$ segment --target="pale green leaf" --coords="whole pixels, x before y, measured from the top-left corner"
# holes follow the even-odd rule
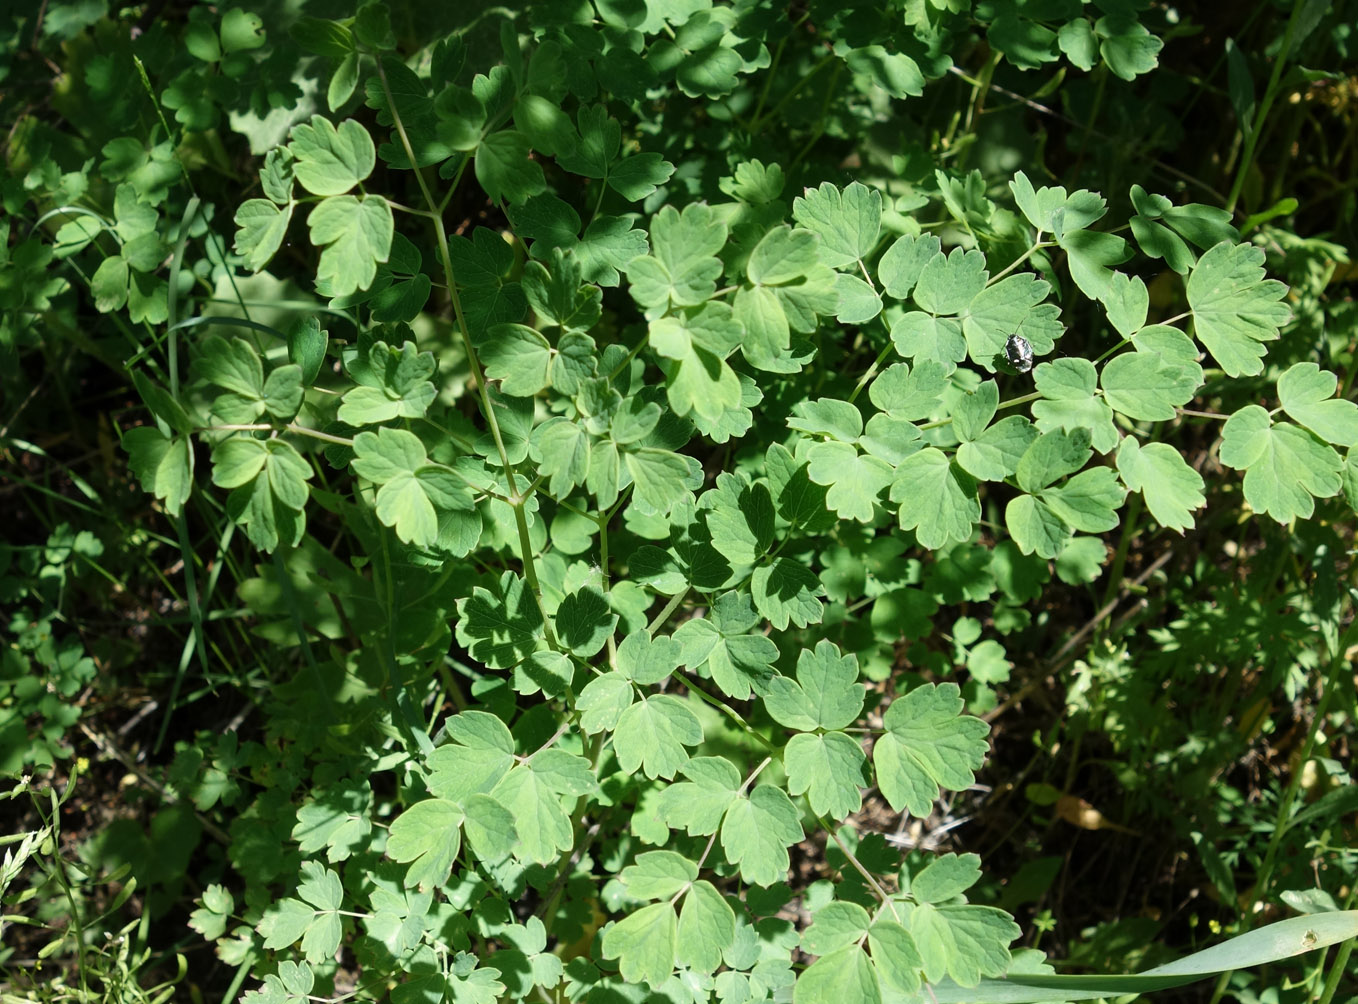
[[[721,843],[728,861],[739,866],[741,878],[748,883],[766,887],[787,879],[790,862],[788,848],[802,839],[804,835],[796,808],[782,789],[769,785],[759,785],[747,796],[737,797],[727,810],[721,829]]]
[[[907,809],[914,817],[927,817],[941,789],[962,790],[971,785],[989,747],[984,738],[990,729],[981,719],[961,714],[963,706],[956,684],[948,683],[938,685],[926,684],[891,702],[882,720],[886,731],[874,746],[873,757],[879,788],[895,810]]]
[[[1152,443],[1141,446],[1134,437],[1127,436],[1117,451],[1116,463],[1123,481],[1131,491],[1140,491],[1152,516],[1163,526],[1181,533],[1195,525],[1192,512],[1205,505],[1204,482],[1201,476],[1186,463],[1178,451],[1168,444]]]

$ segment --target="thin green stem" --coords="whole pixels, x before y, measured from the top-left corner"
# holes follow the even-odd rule
[[[1005,277],[1025,262],[1039,250],[1054,246],[1056,246],[1056,242],[1045,242],[1041,241],[1042,230],[1036,232],[1034,244],[1022,255],[1009,265],[988,280],[986,286],[993,285]]]
[[[274,431],[281,430],[339,445],[353,447],[354,440],[337,436],[292,423],[280,427],[264,423],[250,423],[248,424],[225,424],[196,427],[195,432]]]
[[[901,920],[891,897],[872,874],[865,868],[848,847],[844,843],[833,828],[819,815],[814,816],[819,825],[837,845],[853,867],[865,880],[882,903],[891,910],[893,916],[897,921]]]
[[[872,378],[881,364],[896,347],[889,337],[888,342],[862,376],[847,399],[848,403],[852,404],[863,389]]]
[[[1253,165],[1254,157],[1265,120],[1279,92],[1279,84],[1292,47],[1292,40],[1301,11],[1306,5],[1306,0],[1293,0],[1292,8],[1284,33],[1283,39],[1262,98],[1256,111],[1252,127],[1245,137],[1243,150],[1225,207],[1227,211],[1233,213],[1243,189],[1249,171]]]
[[[446,227],[440,211],[441,205],[434,198],[421,170],[415,166],[414,172],[435,228],[439,255],[458,330],[477,391],[480,408],[486,421],[505,473],[510,503],[517,527],[524,575],[542,615],[545,640],[554,651],[560,649],[546,605],[537,572],[524,505],[531,494],[531,488],[521,494],[517,477],[507,451],[484,373],[470,335],[470,331],[457,287]],[[416,162],[413,149],[381,63],[377,60],[378,75],[402,146],[412,166]]]
[[[656,630],[665,623],[686,599],[691,587],[686,587],[682,592],[675,594],[647,626],[647,633],[653,635]]]
[[[744,717],[724,701],[706,692],[689,676],[676,671],[675,676],[682,676],[689,692],[715,709],[720,711],[733,721],[737,726],[771,753],[778,752],[778,747],[768,739],[748,724]]]

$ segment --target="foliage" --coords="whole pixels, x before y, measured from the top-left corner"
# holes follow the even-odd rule
[[[262,720],[244,734],[181,726],[150,836],[111,829],[87,844],[88,882],[120,863],[151,878],[157,907],[186,899],[187,856],[210,836],[189,922],[256,1004],[346,996],[391,1001],[896,1000],[1080,998],[1017,940],[1023,932],[975,854],[906,855],[869,830],[865,804],[907,824],[973,788],[990,752],[989,726],[1054,602],[1106,576],[1107,598],[1120,599],[1133,539],[1169,548],[1235,527],[1322,555],[1270,613],[1315,635],[1268,668],[1269,686],[1323,694],[1307,718],[1300,762],[1321,762],[1336,793],[1354,790],[1330,742],[1354,710],[1339,686],[1354,634],[1346,520],[1358,506],[1358,408],[1349,399],[1354,347],[1324,330],[1323,280],[1279,281],[1264,199],[1235,214],[1258,145],[1233,52],[1231,96],[1247,146],[1231,197],[1202,202],[1107,166],[1082,185],[1088,130],[1056,175],[1036,151],[1020,165],[984,158],[983,101],[1048,70],[1082,81],[1068,100],[1093,120],[1106,99],[1122,113],[1159,80],[1168,12],[1106,2],[761,5],[600,1],[434,14],[373,2],[338,17],[201,5],[130,31],[96,5],[61,4],[16,26],[63,46],[70,71],[54,117],[18,108],[7,154],[2,349],[17,361],[44,354],[53,317],[141,403],[119,416],[122,459],[182,562],[188,623],[168,705],[193,674],[243,695]],[[95,674],[75,631],[54,642],[63,579],[98,567],[99,537],[59,525],[42,548],[9,548],[1,587],[17,606],[0,695],[0,736],[39,726],[37,741],[4,743],[6,771],[68,758],[75,695]],[[1125,640],[1102,635],[1069,679],[1074,746],[1097,731],[1133,779],[1146,759],[1169,760],[1182,796],[1207,782],[1188,768],[1200,723],[1129,727],[1126,709],[1184,671],[1163,663],[1235,602],[1246,622],[1274,599],[1203,566],[1162,594],[1160,652],[1138,665]],[[1268,898],[1286,832],[1307,814],[1295,777],[1271,803],[1275,837],[1225,852],[1257,885],[1226,923],[1242,934]],[[1292,947],[1168,970],[1197,977],[1346,939],[1351,915],[1323,888],[1332,917],[1244,935]],[[221,630],[209,617],[223,565],[251,624]],[[1222,900],[1242,894],[1202,828],[1191,837]],[[1326,855],[1340,862],[1346,793],[1321,811]],[[1146,973],[1082,990],[1129,994],[1171,984]],[[1262,103],[1271,105],[1298,29],[1293,12]],[[951,105],[942,130],[915,108],[928,93]],[[1236,674],[1214,724],[1232,716],[1244,673]],[[11,45],[0,74],[27,70],[26,50]],[[167,840],[185,856],[151,861]]]

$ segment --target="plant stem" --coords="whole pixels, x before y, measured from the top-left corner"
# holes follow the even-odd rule
[[[1034,244],[1022,255],[1009,265],[993,276],[986,283],[987,287],[998,282],[1027,260],[1039,250],[1057,245],[1057,241],[1045,242],[1041,241],[1042,230],[1036,232]]]
[[[1264,122],[1279,92],[1279,84],[1291,50],[1293,36],[1300,13],[1306,5],[1305,0],[1293,0],[1292,8],[1284,33],[1283,39],[1262,98],[1256,110],[1252,128],[1245,137],[1244,147],[1236,173],[1225,207],[1228,212],[1234,212],[1250,169],[1253,165],[1254,157]]]
[[[560,651],[537,574],[524,506],[532,491],[520,493],[517,478],[507,452],[484,374],[474,347],[458,290],[450,253],[447,231],[440,211],[440,204],[434,199],[421,170],[414,166],[414,172],[434,224],[439,254],[457,327],[478,393],[479,404],[500,458],[506,477],[510,504],[515,517],[525,578],[535,598],[543,620],[545,640],[553,650]],[[376,61],[380,81],[401,143],[411,165],[417,163],[413,150],[380,60]]]

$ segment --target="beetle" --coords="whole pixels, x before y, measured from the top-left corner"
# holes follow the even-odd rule
[[[1009,363],[1018,373],[1023,374],[1029,372],[1034,366],[1034,357],[1032,347],[1026,339],[1017,334],[1012,334],[1007,338],[1004,348],[1006,358]]]

